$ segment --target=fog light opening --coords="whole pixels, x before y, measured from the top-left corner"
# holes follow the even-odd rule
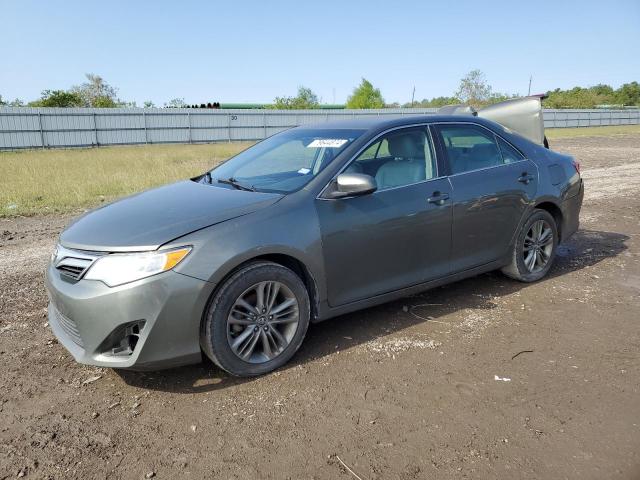
[[[129,356],[133,354],[144,327],[145,321],[137,321],[117,327],[103,343],[103,348],[100,349],[104,354],[112,356]]]

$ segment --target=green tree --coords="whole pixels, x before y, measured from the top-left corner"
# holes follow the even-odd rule
[[[36,107],[81,107],[83,104],[83,100],[77,93],[63,90],[43,90],[40,99],[29,103],[29,106]]]
[[[462,103],[476,107],[482,106],[488,103],[493,94],[492,88],[488,83],[484,74],[481,70],[476,69],[469,72],[466,76],[461,79],[459,87],[455,95]]]
[[[108,84],[103,78],[98,75],[89,73],[85,74],[87,81],[83,84],[72,87],[71,92],[77,94],[82,100],[82,107],[92,107],[111,108],[120,106],[121,103],[117,96],[117,89]]]
[[[599,84],[589,88],[590,91],[599,96],[603,97],[607,97],[612,99],[614,95],[614,90],[611,86],[604,84]]]
[[[316,94],[309,88],[299,85],[297,95],[294,97],[276,97],[273,104],[269,108],[278,109],[314,109],[319,107],[319,100]]]
[[[435,97],[431,99],[424,99],[418,102],[414,103],[414,107],[421,108],[439,108],[448,105],[458,104],[461,103],[460,99],[453,97],[448,97],[442,96],[440,97]],[[410,102],[403,105],[403,107],[412,107]]]
[[[182,108],[186,107],[186,102],[185,104],[184,98],[174,98],[169,101],[164,103],[164,107],[167,108]]]
[[[373,87],[373,86],[369,81],[364,78],[363,77],[361,82],[353,91],[352,95],[347,100],[346,108],[351,109],[373,109],[382,108],[386,105],[379,89]]]
[[[518,97],[519,95],[494,92],[492,87],[488,83],[484,74],[481,70],[476,69],[469,72],[466,76],[461,79],[459,87],[454,97],[461,103],[477,108],[504,101],[509,99]]]
[[[625,105],[632,106],[640,106],[640,84],[636,81],[624,84],[614,93],[618,103]]]
[[[155,105],[153,101],[148,100],[144,102],[143,107],[146,108],[155,108]]]
[[[7,101],[3,99],[1,95],[0,96],[0,106],[20,107],[24,106],[24,102],[21,100],[17,98],[12,101]]]
[[[574,108],[578,109],[593,108],[601,105],[622,106],[640,106],[640,84],[636,81],[624,84],[619,88],[615,90],[610,85],[599,84],[588,88],[580,87],[576,87],[566,90],[557,89],[547,92],[548,97],[543,101],[543,105],[547,108]]]
[[[547,92],[548,97],[543,102],[543,106],[547,108],[576,108],[583,109],[594,108],[596,105],[601,103],[597,94],[593,91],[591,89],[579,87],[575,87],[569,90],[565,90],[557,89],[553,91]]]

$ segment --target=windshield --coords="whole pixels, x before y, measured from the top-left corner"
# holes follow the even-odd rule
[[[304,186],[350,144],[366,130],[326,129],[293,129],[273,136],[253,146],[210,171],[212,184],[229,185],[238,188],[285,193],[296,191]]]

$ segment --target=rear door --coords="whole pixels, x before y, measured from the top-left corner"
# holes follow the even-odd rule
[[[517,149],[485,127],[471,123],[437,124],[434,129],[446,158],[452,190],[453,216],[451,266],[453,271],[460,271],[486,264],[504,257],[524,213],[535,195],[538,181],[537,169],[534,163],[526,159]]]

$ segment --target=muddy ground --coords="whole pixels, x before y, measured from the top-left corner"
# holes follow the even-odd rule
[[[53,217],[0,220],[0,478],[205,478],[378,479],[521,478],[640,479],[640,165],[640,135],[554,141],[552,148],[575,155],[582,163],[587,186],[581,229],[561,250],[549,279],[527,286],[493,273],[312,326],[303,347],[286,369],[252,380],[231,379],[209,363],[155,373],[120,372],[77,365],[54,338],[47,325],[43,270],[57,234],[70,217]]]

